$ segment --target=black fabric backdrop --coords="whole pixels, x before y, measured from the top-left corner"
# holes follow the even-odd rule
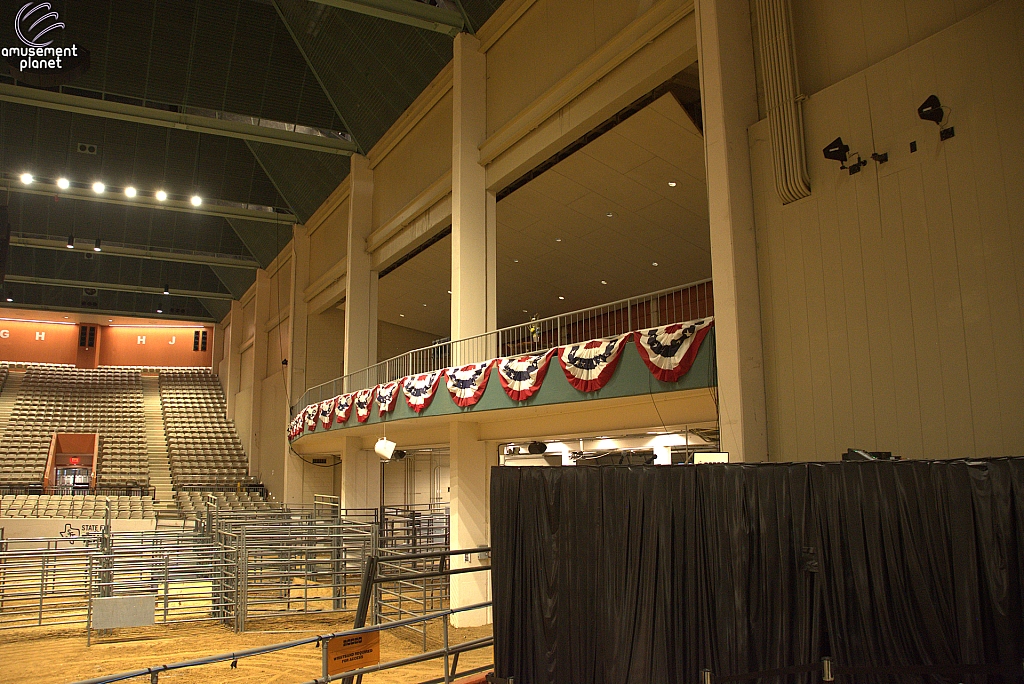
[[[1020,665],[1024,654],[1021,578],[1024,574],[1024,458],[979,461],[948,461],[620,467],[499,467],[492,470],[491,519],[496,674],[523,684],[696,683],[705,667],[718,678],[814,663],[829,654],[839,668],[972,664]],[[1010,677],[967,675],[944,679],[928,676],[856,674],[838,678],[850,682],[1021,681]],[[817,675],[762,678],[766,682],[817,681]]]

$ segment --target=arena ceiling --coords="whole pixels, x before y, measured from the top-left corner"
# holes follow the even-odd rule
[[[0,46],[24,46],[16,30],[16,15],[24,5],[51,5],[35,15],[55,12],[63,25],[47,33],[54,46],[77,46],[88,51],[88,69],[79,64],[55,84],[49,76],[27,73],[15,57],[0,61],[0,205],[7,204],[12,242],[0,306],[219,321],[253,282],[256,267],[267,265],[289,241],[293,221],[304,222],[347,174],[349,153],[366,153],[451,58],[453,37],[460,29],[475,31],[502,0],[54,0],[6,3],[0,14]],[[96,181],[105,184],[101,194],[92,189]]]

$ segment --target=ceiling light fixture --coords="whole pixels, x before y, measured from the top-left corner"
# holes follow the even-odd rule
[[[74,249],[74,237],[73,235],[69,235],[67,243],[67,248],[70,249]]]
[[[448,290],[448,294],[452,294],[452,291],[450,290]]]
[[[603,285],[607,285],[608,284],[606,280],[602,280],[599,282]]]
[[[14,301],[13,298],[9,297],[5,300],[8,302],[12,302]]]
[[[169,288],[169,284],[168,284],[164,286],[164,289],[163,294],[165,295],[169,295],[170,293]]]
[[[57,180],[56,184],[60,189],[65,190],[70,187],[70,181],[66,178],[62,177]]]
[[[155,197],[158,201],[162,202],[167,200],[167,193],[163,190],[159,190],[155,193]]]
[[[562,241],[561,238],[556,238],[555,240],[556,242],[560,242]]]
[[[99,181],[95,181],[92,186],[92,190],[97,194],[103,194],[105,190],[105,184]]]
[[[94,249],[95,252],[100,252],[102,251],[101,246],[101,241],[98,237],[95,242]]]
[[[612,218],[614,217],[614,213],[612,212],[607,212],[605,217]]]
[[[20,179],[23,184],[28,185],[32,183],[34,179],[32,174],[28,173],[24,173],[20,175]]]
[[[659,263],[657,262],[652,262],[652,266],[655,267],[659,266]]]
[[[519,263],[519,260],[518,259],[514,259],[514,263]]]
[[[190,200],[192,205],[196,207],[198,207],[202,204],[202,200],[200,196],[196,195],[193,195]]]
[[[425,303],[422,304],[423,307],[427,307],[427,304]]]
[[[129,186],[124,189],[124,194],[129,198],[133,198],[137,196],[137,191],[133,186]]]
[[[677,182],[673,181],[669,181],[668,184],[669,187],[675,187],[677,186]]]
[[[400,317],[405,317],[405,314],[400,314],[399,313]]]
[[[563,296],[559,296],[558,298],[559,300],[563,300],[566,298]]]
[[[160,314],[164,313],[163,312],[163,310],[161,309],[157,309],[157,313]]]

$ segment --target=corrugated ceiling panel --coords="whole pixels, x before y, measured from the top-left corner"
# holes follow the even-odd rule
[[[349,173],[349,158],[345,156],[321,153],[273,145],[248,142],[249,146],[265,171],[283,195],[289,206],[302,222],[306,221]]]
[[[452,56],[452,39],[441,34],[300,0],[275,0],[282,14],[341,113],[361,148],[367,151],[393,123]]]
[[[292,224],[273,224],[237,219],[231,219],[227,221],[233,228],[239,238],[264,268],[268,266],[292,237]]]
[[[92,309],[115,311],[129,315],[152,316],[159,309],[164,309],[167,314],[190,320],[222,320],[231,302],[208,302],[206,307],[198,299],[120,292],[100,290],[95,297],[87,298],[96,304]],[[14,283],[5,283],[3,287],[5,293],[15,300],[14,306],[25,305],[59,310],[80,309],[85,298],[81,289]]]

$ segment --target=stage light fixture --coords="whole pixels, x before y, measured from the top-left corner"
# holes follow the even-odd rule
[[[105,184],[99,181],[95,181],[92,186],[92,190],[97,194],[103,194],[105,190]]]
[[[407,452],[404,450],[394,450],[391,460],[398,461],[403,460],[407,456]]]
[[[544,454],[547,450],[547,444],[541,442],[535,441],[528,444],[528,453],[533,455],[537,455]]]
[[[922,120],[931,121],[935,123],[941,127],[945,114],[940,101],[938,97],[933,94],[928,97],[918,108],[918,115]]]
[[[137,196],[137,191],[133,186],[129,186],[124,189],[124,194],[129,198],[133,198]]]
[[[376,443],[374,449],[376,454],[386,461],[391,460],[396,448],[396,443],[385,438],[381,437]]]
[[[74,249],[74,237],[73,235],[69,235],[67,243],[67,248],[70,249]]]
[[[193,195],[190,200],[192,205],[196,207],[198,207],[202,204],[202,200],[200,196],[196,195]]]
[[[65,190],[70,187],[70,181],[66,178],[62,177],[57,180],[57,185],[60,189]]]
[[[94,249],[95,252],[100,252],[102,251],[101,246],[101,241],[98,237],[95,242]]]
[[[31,184],[34,180],[33,174],[28,173],[24,173],[20,175],[20,179],[23,184],[27,185]]]
[[[162,202],[167,200],[167,193],[163,190],[159,190],[155,193],[155,197],[158,201]]]

